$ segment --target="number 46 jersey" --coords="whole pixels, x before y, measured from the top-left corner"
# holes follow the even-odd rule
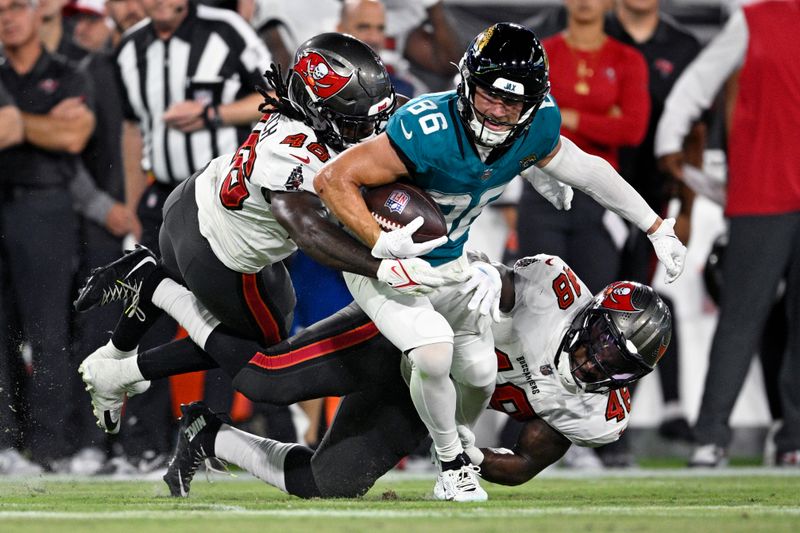
[[[225,266],[241,273],[255,273],[267,266],[287,257],[296,250],[296,245],[273,215],[268,197],[270,191],[283,192],[307,191],[316,194],[313,185],[314,175],[335,153],[318,141],[313,130],[301,122],[276,114],[266,114],[257,124],[237,152],[216,158],[196,177],[196,197],[200,232],[208,241],[215,254]]]
[[[515,288],[515,306],[509,315],[503,315],[500,322],[493,326],[498,366],[497,384],[489,406],[494,409],[508,414],[517,420],[524,421],[539,417],[572,442],[582,446],[597,446],[617,440],[629,423],[630,395],[626,388],[601,394],[568,389],[560,378],[554,361],[564,337],[577,314],[591,302],[593,297],[588,288],[572,271],[564,261],[557,257],[541,254],[534,257],[521,259],[514,266]]]

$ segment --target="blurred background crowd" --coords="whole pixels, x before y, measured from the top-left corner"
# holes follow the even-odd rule
[[[629,230],[623,221],[577,192],[570,212],[557,211],[520,179],[473,224],[469,245],[508,265],[520,257],[545,252],[563,257],[594,293],[614,279],[632,279],[654,285],[673,309],[675,332],[670,350],[656,371],[633,391],[632,429],[617,443],[599,450],[571,450],[561,464],[578,468],[632,467],[653,456],[676,457],[695,466],[723,466],[729,457],[763,457],[764,464],[797,465],[800,452],[779,449],[774,441],[786,409],[800,409],[800,400],[779,394],[781,364],[800,364],[787,316],[798,316],[800,273],[800,181],[795,146],[800,117],[800,69],[787,65],[790,91],[779,89],[785,80],[772,79],[777,95],[758,93],[753,78],[772,75],[739,70],[743,62],[766,51],[736,48],[736,39],[755,41],[759,29],[744,24],[738,2],[685,0],[201,0],[0,0],[0,309],[0,473],[146,474],[163,468],[173,443],[177,406],[201,398],[253,432],[281,440],[316,444],[336,407],[335,397],[285,408],[253,404],[235,393],[220,372],[190,374],[155,384],[147,394],[129,400],[121,434],[110,438],[97,428],[77,368],[83,358],[108,340],[121,309],[105,307],[77,316],[70,305],[90,269],[112,261],[136,240],[157,251],[161,206],[171,190],[214,156],[235,151],[259,116],[253,78],[272,62],[291,67],[294,48],[311,36],[328,31],[348,32],[370,45],[386,63],[398,93],[410,96],[455,88],[457,65],[469,40],[493,22],[510,21],[530,26],[542,40],[550,60],[552,92],[562,111],[562,133],[586,151],[608,159],[659,213],[677,217],[676,233],[690,247],[687,269],[677,282],[666,287],[643,233]],[[297,298],[294,332],[327,316],[352,301],[341,277],[298,252],[289,261]],[[147,49],[148,64],[131,62],[119,45],[126,30],[171,16],[184,19],[175,30],[135,40],[135,46]],[[499,446],[515,442],[517,428],[503,416],[488,412],[479,425],[479,445]],[[176,324],[165,320],[147,335],[140,348],[158,345],[182,334]],[[227,25],[224,37],[192,31],[195,17],[216,18]],[[185,101],[153,100],[150,83],[185,88]],[[748,187],[727,190],[728,161],[754,189],[772,191],[763,198]],[[763,128],[789,128],[781,146],[763,146]],[[774,27],[778,42],[768,53],[797,64],[780,37],[785,28]],[[399,467],[429,468],[424,449]],[[214,64],[224,65],[215,77],[201,74]],[[753,103],[753,93],[773,107]]]

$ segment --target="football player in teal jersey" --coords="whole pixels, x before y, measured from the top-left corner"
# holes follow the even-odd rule
[[[659,259],[665,264],[668,282],[676,279],[683,269],[686,249],[673,233],[674,219],[662,220],[606,161],[585,153],[559,134],[561,113],[549,93],[548,64],[545,52],[533,31],[510,22],[491,26],[473,39],[460,64],[461,81],[458,90],[416,97],[390,118],[386,131],[326,164],[316,176],[314,187],[332,212],[381,258],[422,256],[451,278],[469,269],[463,250],[471,224],[485,205],[497,198],[517,173],[530,181],[536,190],[560,209],[569,209],[574,186],[648,233]],[[407,355],[412,369],[409,385],[412,399],[433,440],[442,468],[437,484],[453,488],[446,499],[466,502],[488,498],[478,481],[479,469],[471,464],[460,443],[456,425],[471,426],[488,403],[494,385],[496,370],[489,316],[467,312],[470,295],[458,286],[442,286],[422,295],[384,287],[369,278],[348,274],[344,275],[355,300],[390,341]],[[394,182],[405,178],[425,189],[439,205],[448,223],[448,241],[432,250],[413,242],[410,231],[423,223],[419,218],[399,232],[384,232],[373,219],[360,194],[360,189]]]

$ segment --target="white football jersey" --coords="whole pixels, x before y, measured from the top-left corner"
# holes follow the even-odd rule
[[[269,265],[286,258],[298,248],[275,218],[268,199],[269,191],[291,192],[304,191],[316,194],[313,185],[314,176],[324,164],[336,154],[317,139],[313,130],[303,123],[277,114],[265,114],[236,153],[215,158],[196,179],[196,196],[200,232],[209,242],[216,256],[230,269],[244,273],[254,273]]]
[[[628,424],[630,413],[630,394],[626,388],[602,394],[568,390],[561,381],[554,360],[565,335],[578,312],[591,302],[593,296],[585,284],[579,280],[564,261],[557,257],[541,254],[515,264],[515,306],[509,315],[505,315],[493,328],[498,364],[497,385],[489,405],[494,409],[508,414],[517,420],[524,421],[539,417],[572,442],[582,446],[597,446],[617,440]]]

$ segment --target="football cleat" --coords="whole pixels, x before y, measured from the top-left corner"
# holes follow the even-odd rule
[[[117,434],[120,429],[121,412],[126,396],[131,396],[145,391],[149,386],[149,381],[133,381],[123,376],[120,370],[121,363],[118,359],[100,358],[90,359],[91,356],[81,363],[78,370],[86,386],[86,390],[90,393],[93,411],[99,427],[110,434]]]
[[[114,346],[110,339],[108,343],[98,348],[83,360],[83,363],[100,359],[107,359],[120,360],[136,356],[138,353],[136,349],[128,351],[120,350]],[[124,387],[129,397],[144,393],[150,386],[150,380],[138,381]]]
[[[469,463],[467,458],[464,457],[465,464],[457,469],[444,470],[440,472],[435,485],[433,493],[434,499],[446,501],[467,502],[484,501],[488,500],[488,495],[484,489],[480,486],[479,479],[480,467]]]
[[[202,461],[211,458],[204,448],[203,443],[210,434],[215,434],[223,422],[221,418],[210,410],[204,402],[194,402],[188,405],[182,404],[178,438],[175,449],[169,461],[167,471],[163,478],[173,497],[188,497],[191,482]]]
[[[696,445],[688,465],[690,467],[707,468],[726,467],[728,464],[727,452],[724,448],[715,444]]]
[[[123,301],[125,306],[124,311],[125,315],[129,317],[135,316],[141,321],[145,321],[145,314],[139,307],[140,293],[143,281],[155,270],[157,263],[155,255],[146,247],[137,244],[134,250],[126,252],[122,257],[107,265],[94,269],[83,287],[74,303],[75,309],[79,312],[84,312],[98,306],[102,306],[117,301]]]

